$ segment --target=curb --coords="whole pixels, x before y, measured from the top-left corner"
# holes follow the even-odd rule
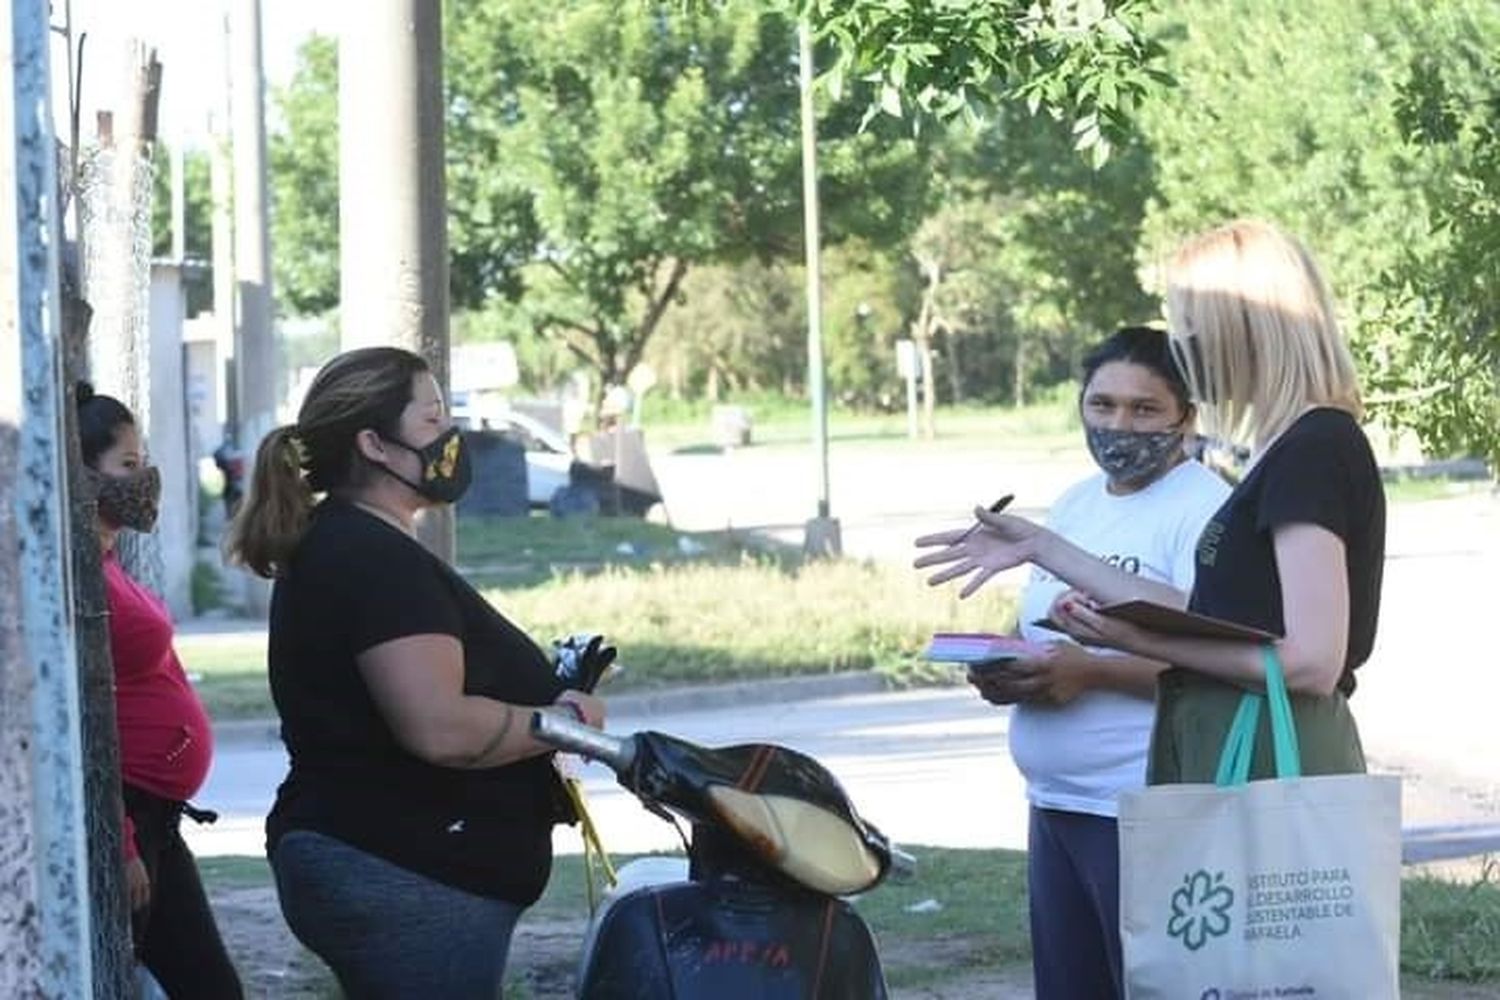
[[[606,695],[611,719],[645,719],[682,712],[719,710],[736,707],[751,707],[884,692],[893,687],[884,676],[870,671],[854,671],[840,673],[673,687],[654,691],[630,692],[614,697]],[[214,724],[214,735],[217,745],[274,745],[279,743],[279,721],[273,717],[222,721]]]

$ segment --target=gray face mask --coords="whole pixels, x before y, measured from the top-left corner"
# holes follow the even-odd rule
[[[1086,442],[1092,457],[1113,483],[1132,488],[1140,488],[1155,480],[1175,463],[1182,449],[1184,434],[1180,429],[1153,432],[1107,429],[1085,425]]]

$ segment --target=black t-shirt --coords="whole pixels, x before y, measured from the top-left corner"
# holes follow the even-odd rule
[[[434,766],[403,750],[374,702],[355,661],[359,653],[396,638],[433,633],[455,636],[464,646],[464,692],[522,705],[549,705],[562,690],[546,654],[444,563],[396,527],[352,505],[330,497],[317,506],[307,532],[272,591],[268,672],[291,765],[267,822],[268,851],[286,831],[302,829],[324,833],[418,873],[474,893],[526,905],[537,899],[551,871],[551,826],[567,814],[550,757],[535,757],[495,769],[467,770]]]
[[[1385,546],[1385,501],[1378,467],[1366,437],[1350,414],[1333,408],[1317,408],[1301,416],[1269,448],[1205,527],[1199,541],[1195,584],[1189,603],[1189,609],[1284,635],[1283,604],[1272,533],[1279,526],[1302,523],[1322,526],[1344,541],[1350,601],[1347,654],[1339,689],[1348,695],[1355,688],[1353,669],[1368,659],[1373,646],[1379,609]]]

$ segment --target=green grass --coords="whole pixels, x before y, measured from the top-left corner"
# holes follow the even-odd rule
[[[272,883],[272,876],[267,860],[261,856],[237,856],[198,857],[197,865],[204,884],[217,891],[267,887]]]
[[[737,559],[744,547],[739,539],[724,532],[689,533],[630,517],[588,517],[557,519],[541,513],[526,517],[460,518],[457,525],[457,564],[474,585],[509,587],[533,585],[564,571],[594,571],[609,567],[625,568],[708,560]]]
[[[735,564],[656,565],[640,569],[612,568],[596,575],[564,574],[533,588],[490,591],[487,595],[498,608],[538,638],[547,639],[580,630],[605,632],[618,646],[624,671],[611,683],[617,691],[687,682],[719,681],[872,669],[901,682],[945,675],[916,657],[933,631],[1004,628],[1013,617],[1011,597],[997,589],[961,603],[950,589],[932,589],[908,568],[844,560],[793,564],[747,555]]]
[[[907,989],[929,985],[968,971],[998,969],[1030,961],[1025,854],[1015,851],[920,847],[909,848],[918,858],[917,875],[908,883],[887,883],[855,900],[856,908],[872,927],[885,957],[891,985]],[[1407,987],[1425,997],[1443,997],[1442,984],[1465,984],[1482,989],[1500,986],[1500,887],[1487,875],[1472,882],[1460,883],[1427,876],[1409,876],[1403,883],[1402,944],[1401,966]],[[547,890],[522,923],[583,919],[588,912],[582,857],[570,855],[557,857]],[[201,858],[198,863],[210,892],[270,885],[270,872],[263,858]],[[937,912],[913,913],[907,908],[931,898],[942,905]],[[616,856],[617,865],[633,856]]]
[[[1455,479],[1447,477],[1416,477],[1402,476],[1385,482],[1384,487],[1388,502],[1395,503],[1413,503],[1479,494],[1494,488],[1494,483],[1486,480],[1466,479]]]
[[[268,717],[274,714],[267,681],[265,639],[262,634],[246,639],[237,634],[179,634],[175,641],[176,650],[189,676],[193,681],[212,718],[219,720]]]
[[[1494,880],[1500,869],[1493,861],[1485,866],[1484,875],[1469,885],[1427,876],[1407,878],[1402,885],[1402,970],[1433,980],[1500,981],[1500,885]]]

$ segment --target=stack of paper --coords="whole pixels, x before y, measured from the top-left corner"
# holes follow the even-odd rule
[[[987,633],[935,633],[923,654],[923,658],[934,661],[968,664],[1033,657],[1043,652],[1042,648],[1014,637]]]

